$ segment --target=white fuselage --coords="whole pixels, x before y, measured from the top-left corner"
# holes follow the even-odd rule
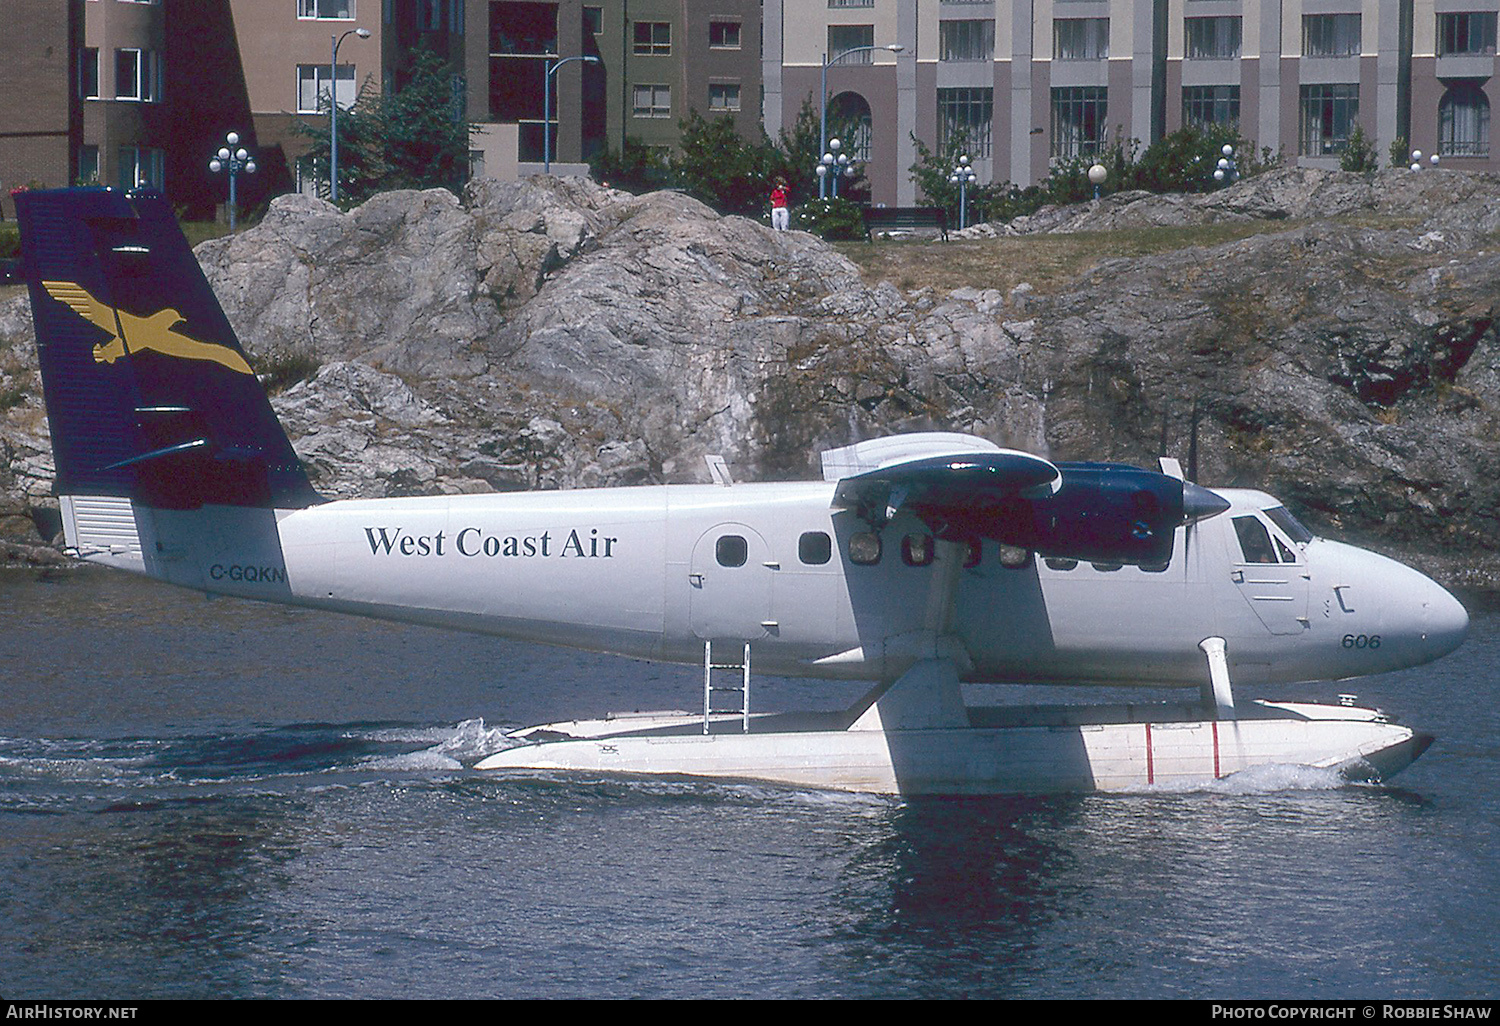
[[[333,502],[291,512],[218,507],[180,512],[133,507],[134,543],[104,548],[89,536],[88,515],[72,515],[73,543],[86,555],[196,589],[659,660],[699,664],[706,640],[750,641],[758,673],[890,681],[919,658],[951,658],[965,681],[1122,682],[1197,685],[1206,677],[1202,640],[1223,637],[1236,684],[1343,678],[1425,663],[1459,645],[1467,616],[1448,592],[1414,570],[1365,550],[1323,539],[1297,541],[1263,513],[1278,503],[1261,492],[1222,490],[1232,509],[1177,532],[1172,561],[1164,567],[1117,566],[1028,558],[1016,569],[1002,564],[999,546],[986,541],[975,566],[966,545],[930,542],[921,521],[901,513],[881,530],[877,560],[864,537],[855,563],[850,545],[870,528],[852,512],[830,508],[835,484],[816,483],[675,486]],[[1269,562],[1250,562],[1234,522],[1256,518],[1272,540]],[[85,514],[96,505],[128,501],[71,499]]]

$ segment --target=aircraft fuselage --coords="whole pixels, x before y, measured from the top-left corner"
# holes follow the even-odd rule
[[[1202,639],[1224,637],[1236,684],[1350,677],[1424,663],[1458,646],[1468,621],[1462,607],[1436,583],[1401,564],[1353,546],[1298,534],[1300,527],[1273,519],[1278,502],[1261,492],[1222,490],[1232,509],[1178,531],[1170,563],[1148,567],[1039,558],[985,542],[980,548],[934,540],[919,519],[901,513],[877,532],[852,511],[832,509],[833,483],[659,487],[334,502],[293,511],[214,507],[179,512],[134,507],[141,554],[100,559],[202,590],[686,664],[702,662],[704,641],[752,643],[757,673],[877,680],[893,679],[919,658],[952,658],[963,680],[1197,685],[1206,678]]]

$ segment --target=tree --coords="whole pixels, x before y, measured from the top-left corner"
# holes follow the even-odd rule
[[[959,185],[948,180],[953,169],[968,147],[967,138],[960,134],[951,140],[944,153],[936,154],[913,134],[912,138],[917,150],[918,160],[909,171],[920,192],[931,205],[945,207],[952,225],[958,225],[962,196]],[[1009,220],[1016,216],[1031,213],[1045,201],[1042,190],[1035,187],[1023,190],[1008,182],[975,183],[967,188],[968,222],[972,224],[985,220]]]
[[[766,210],[772,179],[783,170],[784,164],[763,132],[759,143],[748,143],[738,134],[733,117],[727,114],[706,120],[694,108],[680,123],[680,148],[669,163],[678,185],[722,212],[757,218]]]
[[[353,107],[338,112],[339,201],[346,207],[356,205],[378,192],[398,189],[443,187],[458,192],[468,175],[469,137],[476,128],[463,120],[463,97],[454,93],[449,64],[431,51],[416,51],[406,83],[393,94],[384,95],[366,85]],[[303,124],[298,129],[314,140],[309,155],[317,167],[329,167],[329,131],[327,123]],[[329,114],[329,96],[320,96],[319,113]]]

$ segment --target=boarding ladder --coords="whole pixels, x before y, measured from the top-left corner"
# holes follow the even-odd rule
[[[740,711],[742,718],[742,732],[749,733],[749,723],[751,658],[749,641],[744,642],[741,662],[715,662],[713,656],[713,640],[706,640],[704,648],[704,711],[703,734],[709,734],[712,714]],[[740,697],[739,709],[714,707],[713,700],[714,693],[738,693]],[[724,671],[741,670],[739,684],[714,684],[714,671]]]

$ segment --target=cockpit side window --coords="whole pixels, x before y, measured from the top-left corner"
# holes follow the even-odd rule
[[[1292,515],[1285,507],[1277,506],[1264,511],[1267,518],[1297,544],[1306,544],[1314,538],[1313,534]]]
[[[1278,562],[1268,531],[1258,518],[1252,515],[1234,517],[1233,523],[1243,554],[1243,561],[1247,563],[1269,563],[1273,564]]]

